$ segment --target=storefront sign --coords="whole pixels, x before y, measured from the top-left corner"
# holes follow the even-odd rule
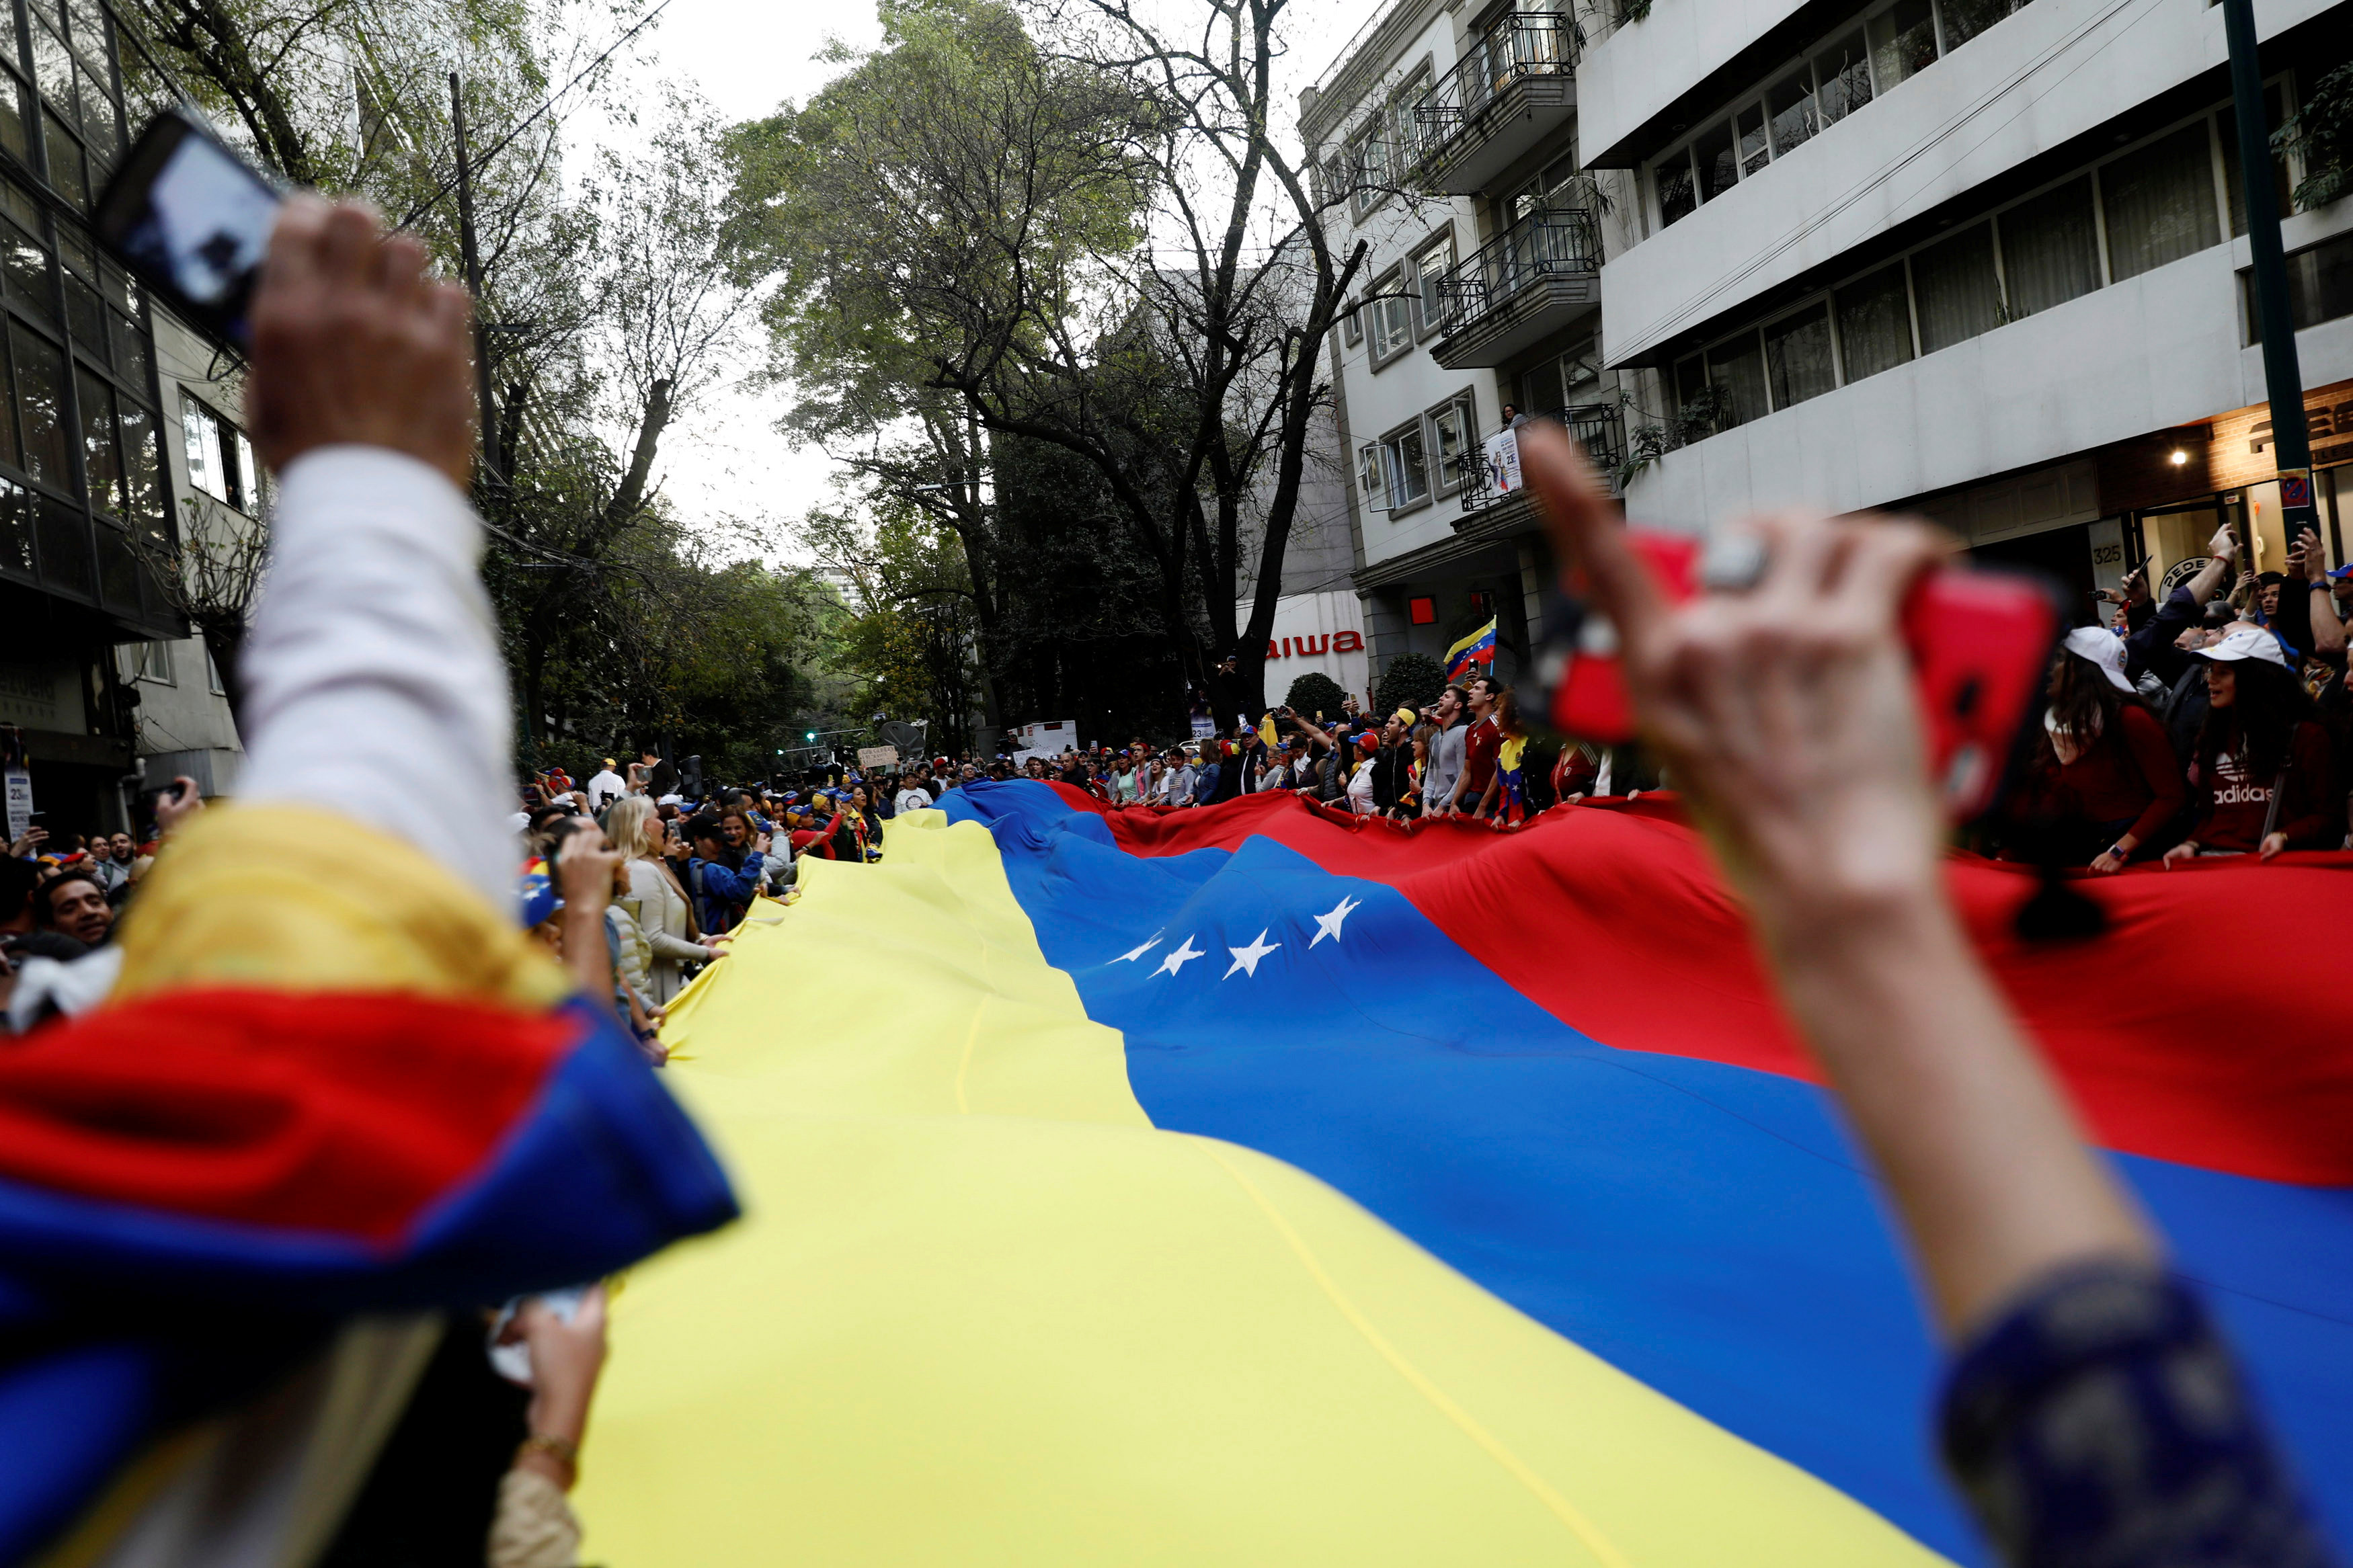
[[[1369,683],[1369,665],[1363,626],[1363,605],[1354,593],[1325,592],[1288,595],[1279,599],[1266,650],[1269,699],[1278,700],[1292,680],[1311,669],[1324,673],[1347,692],[1362,694]],[[1238,607],[1246,619],[1252,606],[1245,601]]]
[[[2218,490],[2273,479],[2277,472],[2273,423],[2268,404],[2242,408],[2218,416],[2212,422],[2209,460],[2211,486]],[[2353,381],[2343,381],[2305,392],[2305,406],[2313,468],[2353,462]]]

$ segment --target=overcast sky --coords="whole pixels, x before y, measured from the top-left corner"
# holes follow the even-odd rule
[[[805,100],[839,68],[815,58],[829,36],[860,47],[878,45],[881,32],[871,0],[674,0],[625,59],[612,94],[650,104],[654,84],[670,79],[689,83],[730,120],[752,119],[770,112],[784,100]],[[831,468],[822,452],[793,448],[773,427],[781,409],[778,398],[729,387],[712,392],[701,410],[666,437],[659,468],[665,489],[691,518],[738,518],[755,527],[792,519],[831,499]],[[1297,88],[1314,80],[1383,0],[1294,0],[1292,31],[1295,83],[1283,97],[1294,106]],[[582,114],[573,121],[575,136],[593,141],[628,138]],[[758,344],[746,342],[746,359],[756,358]],[[1162,0],[1175,9],[1187,0]]]

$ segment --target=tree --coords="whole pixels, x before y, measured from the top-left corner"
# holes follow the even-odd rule
[[[1407,652],[1389,658],[1378,683],[1376,695],[1377,705],[1385,712],[1392,712],[1401,707],[1409,707],[1419,712],[1436,701],[1445,686],[1443,668],[1436,660],[1419,653]]]
[[[660,500],[657,474],[659,443],[670,425],[723,374],[739,315],[754,306],[728,275],[714,117],[687,94],[664,95],[648,148],[634,157],[601,153],[574,196],[561,189],[563,97],[594,91],[617,47],[651,17],[645,5],[608,9],[583,0],[124,0],[126,79],[135,98],[166,101],[185,86],[255,161],[293,181],[365,195],[428,244],[445,272],[460,273],[451,74],[458,76],[470,133],[467,171],[475,207],[482,348],[492,385],[475,499],[492,531],[485,573],[506,634],[526,755],[592,727],[609,749],[624,724],[650,739],[729,706],[681,700],[703,649],[695,626],[717,600],[759,623],[752,638],[784,703],[807,697],[806,654],[780,652],[814,626],[806,584],[744,579],[703,559]],[[183,576],[216,579],[236,563],[233,554],[199,570],[210,537],[191,532]],[[786,723],[754,705],[730,710],[744,724]],[[236,616],[189,613],[210,638]],[[597,44],[609,15],[623,26],[613,47]]]
[[[987,351],[969,333],[1027,329],[997,302],[1044,291],[1082,313],[1103,307],[1085,291],[1103,277],[1096,258],[1133,247],[1145,176],[1124,143],[1134,106],[1088,72],[1056,66],[1039,56],[1012,11],[989,0],[908,0],[882,6],[886,47],[868,56],[836,48],[844,73],[807,104],[737,128],[726,144],[733,183],[739,282],[773,281],[763,313],[776,356],[771,374],[797,395],[784,429],[841,460],[873,492],[928,514],[961,545],[983,652],[984,705],[994,722],[1007,711],[1001,626],[1033,574],[1007,557],[999,530],[996,454],[980,410],[935,372],[942,343],[958,360]]]
[[[741,128],[731,144],[747,262],[778,278],[768,319],[785,376],[804,393],[795,426],[809,439],[921,426],[923,448],[886,476],[907,495],[933,495],[966,543],[981,603],[994,618],[1004,536],[989,528],[977,474],[1007,437],[1060,448],[1089,466],[1150,573],[1153,602],[1184,683],[1219,691],[1219,711],[1260,705],[1266,644],[1316,412],[1329,398],[1320,352],[1364,253],[1336,258],[1325,245],[1312,183],[1271,127],[1279,3],[1214,9],[1199,49],[1175,47],[1119,6],[1075,7],[1055,18],[1055,47],[1040,47],[1012,12],[985,0],[907,0],[885,7],[886,47],[841,59],[852,68],[805,107]],[[1236,587],[1245,561],[1256,562],[1248,626],[1237,626]],[[1214,657],[1231,653],[1240,673],[1227,684]],[[983,624],[994,673],[999,626]]]
[[[1323,673],[1310,670],[1293,679],[1284,700],[1287,705],[1299,713],[1312,715],[1322,714],[1327,721],[1342,714],[1345,694],[1337,683]]]
[[[803,521],[798,537],[824,571],[850,584],[849,613],[837,651],[838,663],[856,682],[849,700],[854,712],[926,721],[934,744],[955,752],[970,750],[976,668],[976,595],[955,537],[919,509],[884,501],[879,524],[864,525],[850,514],[819,510]]]

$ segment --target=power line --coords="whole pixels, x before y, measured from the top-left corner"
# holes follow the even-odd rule
[[[549,96],[471,163],[476,167],[485,166],[529,126],[552,109],[554,104],[606,62],[638,34],[652,24],[667,8],[671,0],[659,0],[653,9],[624,33],[555,92]],[[396,232],[406,228],[456,188],[457,175],[442,182],[437,190],[393,227]]]

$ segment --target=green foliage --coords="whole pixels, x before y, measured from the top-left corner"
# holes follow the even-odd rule
[[[829,511],[814,512],[801,526],[797,538],[828,574],[849,584],[850,597],[833,647],[833,663],[852,682],[847,701],[861,724],[879,712],[891,719],[928,721],[933,743],[947,752],[968,750],[978,643],[971,583],[957,542],[915,508],[886,502],[872,512],[877,522]]]
[[[1377,703],[1383,713],[1392,712],[1399,707],[1412,707],[1419,712],[1436,701],[1445,686],[1443,667],[1435,659],[1419,653],[1406,652],[1392,657],[1388,662],[1376,689]]]
[[[2278,154],[2302,153],[2306,177],[2295,186],[2292,199],[2297,210],[2307,210],[2333,202],[2353,188],[2353,64],[2329,70],[2315,83],[2304,103],[2271,136],[2272,148]]]
[[[1301,675],[1293,680],[1284,700],[1286,704],[1299,713],[1311,716],[1320,714],[1327,721],[1341,715],[1345,694],[1337,683],[1323,673],[1311,670]]]

